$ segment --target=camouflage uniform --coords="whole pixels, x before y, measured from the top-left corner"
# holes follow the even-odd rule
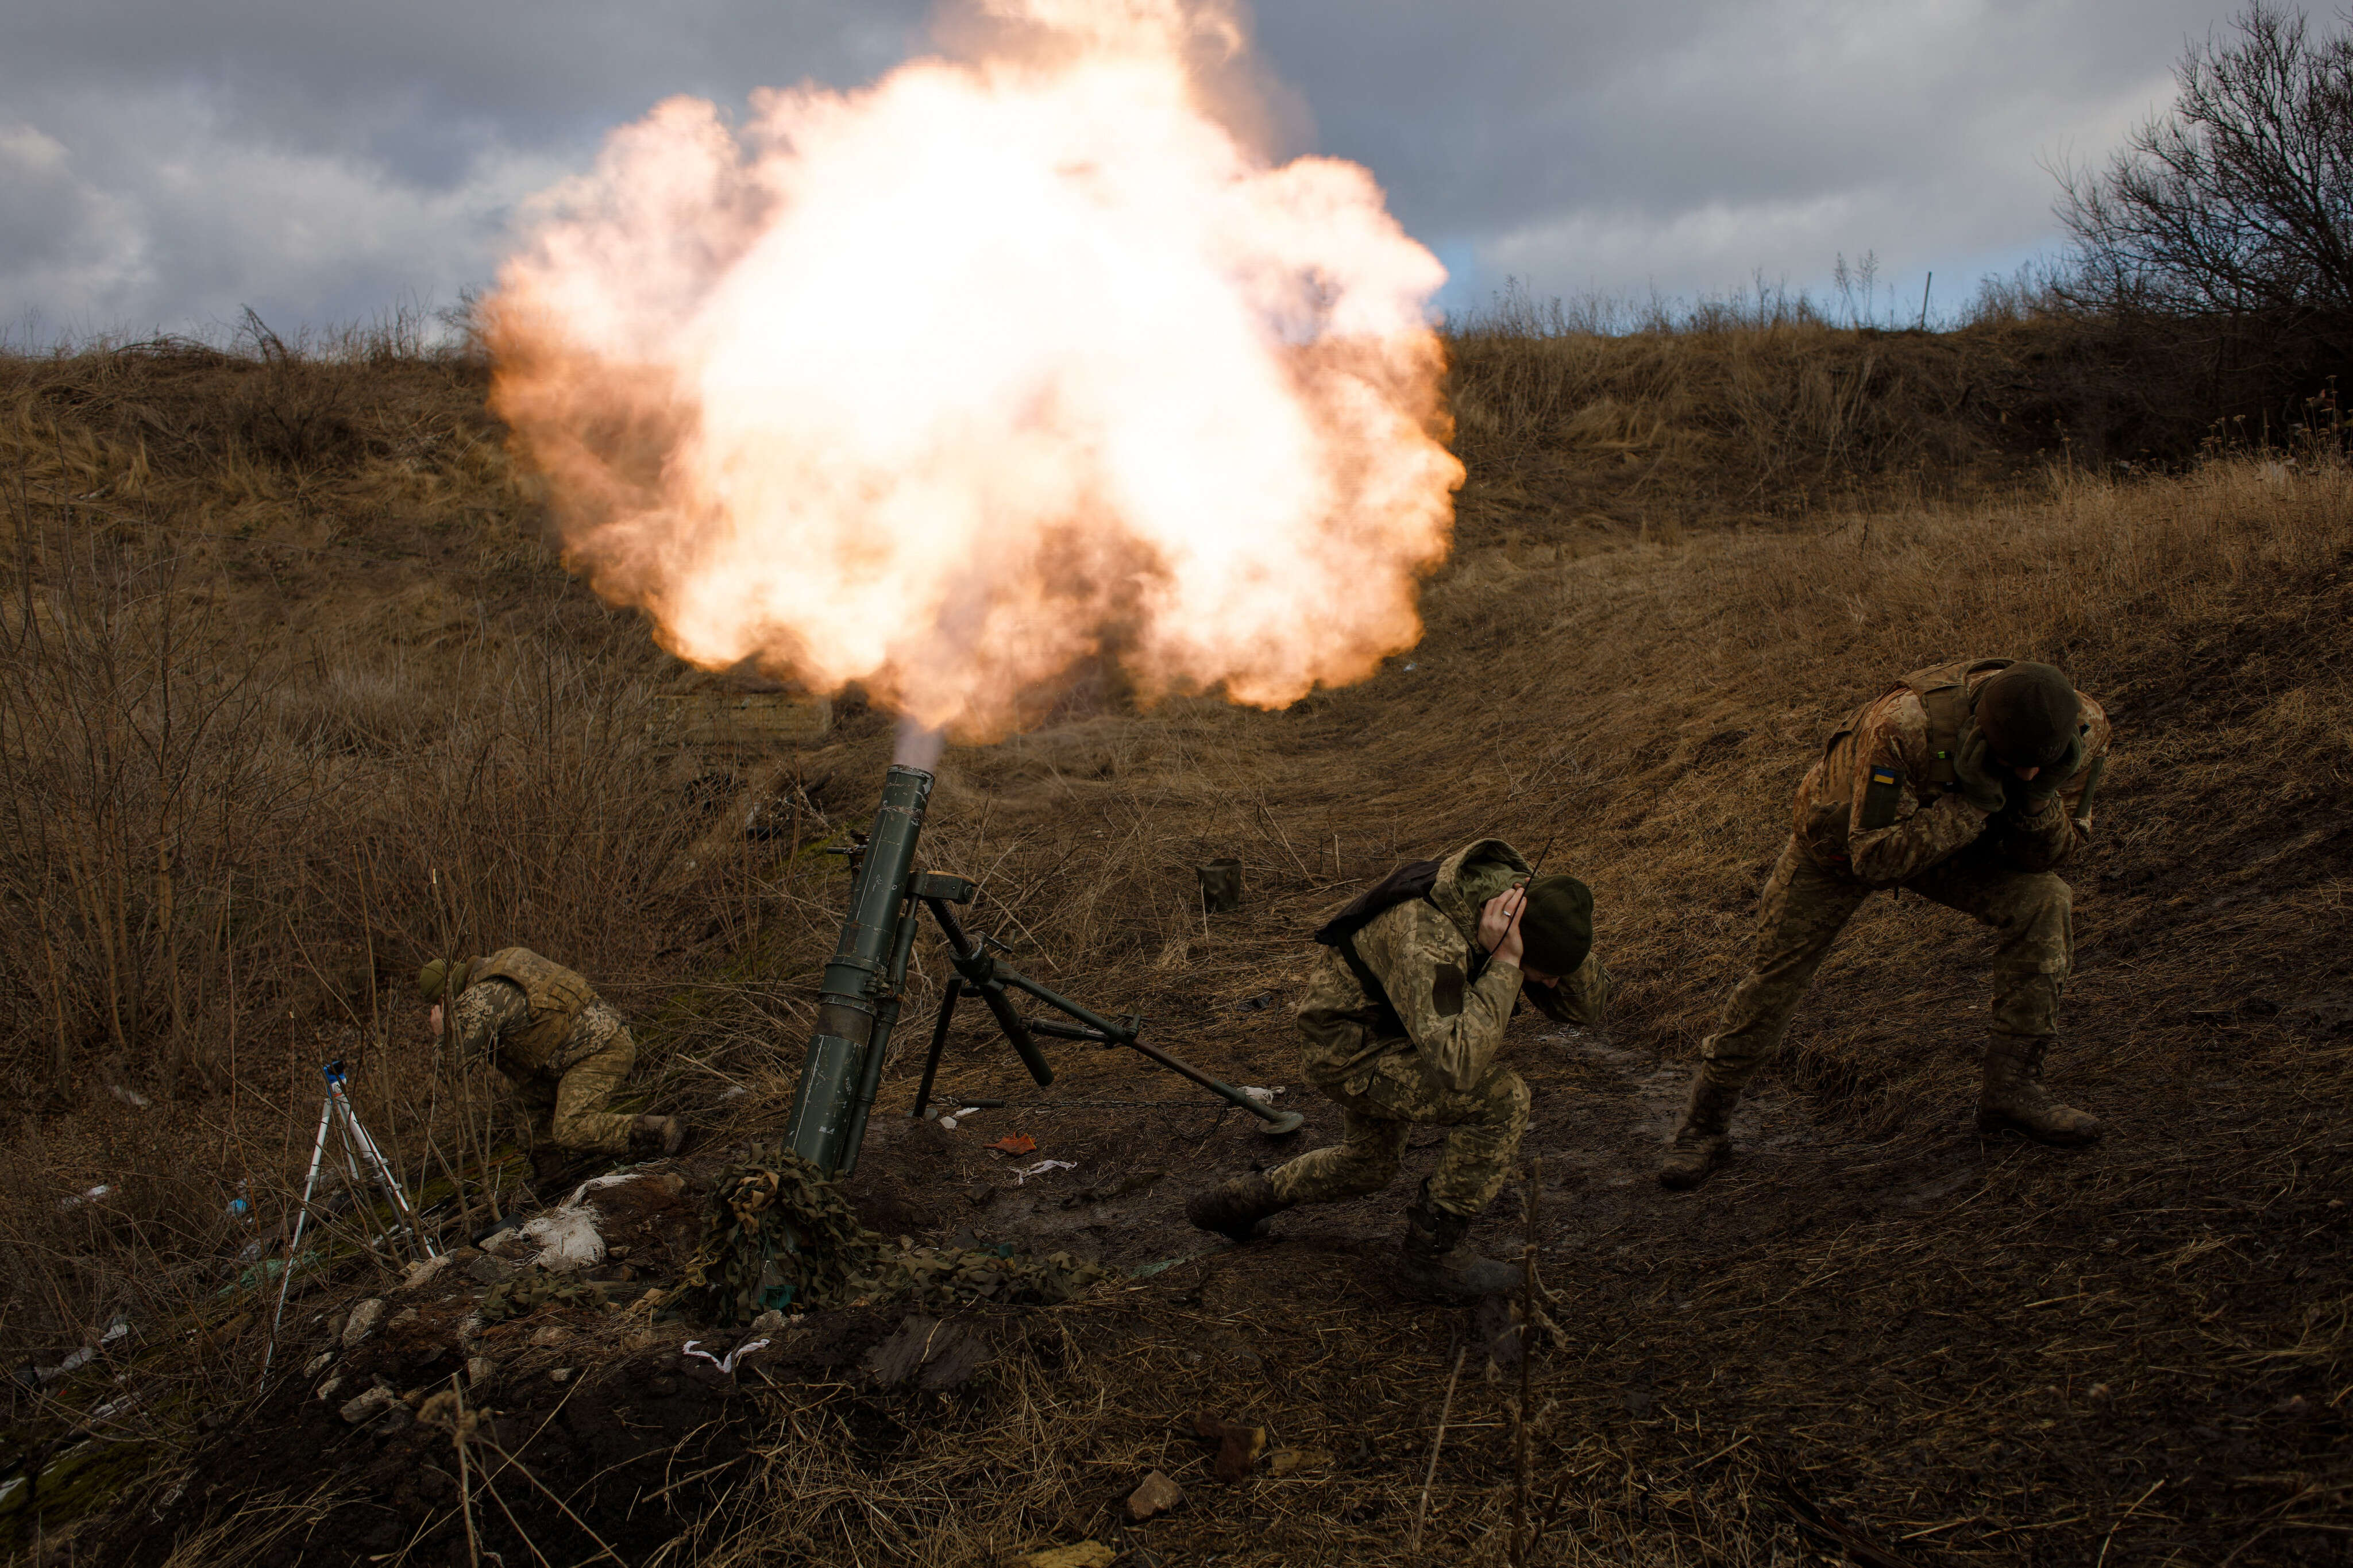
[[[1428,1198],[1438,1209],[1465,1217],[1482,1210],[1504,1183],[1529,1118],[1530,1092],[1518,1076],[1494,1059],[1522,994],[1560,1021],[1597,1024],[1607,1003],[1608,980],[1596,955],[1554,987],[1526,985],[1520,967],[1496,959],[1471,980],[1482,907],[1530,872],[1525,858],[1502,840],[1478,840],[1441,863],[1431,894],[1388,909],[1355,935],[1356,950],[1385,990],[1404,1033],[1395,1033],[1336,949],[1320,953],[1296,1013],[1308,1081],[1345,1109],[1343,1142],[1300,1156],[1269,1173],[1274,1195],[1284,1205],[1333,1201],[1379,1190],[1394,1180],[1411,1125],[1428,1123],[1451,1128],[1440,1164],[1428,1182]]]
[[[2020,783],[2004,776],[2011,804],[1990,817],[1949,787],[1954,774],[1928,710],[1937,689],[1970,697],[2006,660],[1926,669],[1860,710],[1833,737],[1798,788],[1793,835],[1764,889],[1753,965],[1702,1047],[1704,1079],[1736,1094],[1780,1044],[1789,1017],[1833,941],[1860,904],[1879,888],[1898,888],[1969,914],[1999,933],[1989,1023],[1996,1035],[2044,1041],[2057,1033],[2057,1006],[2072,958],[2071,891],[2053,868],[2065,861],[2081,837],[2073,821],[2094,761],[2106,752],[2111,727],[2100,705],[2079,692],[2082,759],[2076,773],[2031,816],[2019,803]]]
[[[527,1114],[532,1137],[570,1151],[626,1154],[636,1117],[607,1109],[634,1064],[635,1044],[618,1015],[578,975],[522,948],[510,948],[472,962],[451,1013],[460,1060],[467,1065],[487,1061],[512,1082]]]

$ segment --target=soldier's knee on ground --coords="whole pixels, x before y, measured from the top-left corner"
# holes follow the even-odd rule
[[[599,1110],[596,1111],[576,1111],[555,1118],[551,1129],[551,1141],[558,1147],[574,1152],[618,1154],[628,1151],[631,1133],[638,1118],[628,1114]]]

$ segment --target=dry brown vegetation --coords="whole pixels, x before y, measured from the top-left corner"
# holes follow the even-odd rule
[[[1989,280],[1965,328],[1937,332],[1838,326],[1814,300],[1766,289],[1681,310],[1591,300],[1540,305],[1515,290],[1452,337],[1458,447],[1471,471],[1461,511],[1470,539],[1526,536],[1561,544],[1678,535],[1684,528],[1780,527],[1827,510],[2004,495],[2038,482],[2046,467],[2118,477],[2180,469],[2218,452],[2339,440],[2333,364],[2326,353],[2220,321],[2116,321],[2063,308],[2045,279]],[[1641,329],[1606,334],[1591,328],[1610,321]]]
[[[1140,714],[1077,691],[1051,727],[944,760],[925,859],[984,880],[981,917],[1041,977],[1150,1017],[1172,1047],[1245,1082],[1295,1083],[1282,1002],[1315,917],[1398,860],[1496,831],[1590,879],[1620,1001],[1606,1041],[1521,1025],[1513,1058],[1538,1091],[1541,1223],[1509,1195],[1478,1235],[1495,1247],[1534,1229],[1566,1340],[1534,1365],[1536,1563],[1767,1563],[1835,1551],[1840,1521],[1907,1562],[2327,1562],[2353,1526],[2345,1450],[2346,1094],[2353,974],[2345,957],[2353,475],[2316,445],[2126,478],[2062,444],[2010,444],[1986,365],[2031,360],[2028,325],[1972,341],[1792,327],[1612,340],[1496,334],[1461,344],[1457,400],[1471,479],[1458,556],[1429,588],[1425,644],[1368,682],[1270,716],[1189,700]],[[890,745],[883,716],[856,711],[784,777],[696,783],[642,745],[644,702],[672,673],[537,552],[529,485],[508,472],[468,363],[406,353],[229,356],[164,345],[0,367],[16,558],[0,669],[11,831],[0,865],[0,1061],[17,1105],[0,1210],[1,1334],[47,1358],[121,1310],[152,1344],[200,1320],[215,1338],[138,1366],[195,1384],[116,1423],[162,1464],[83,1532],[181,1563],[373,1557],[382,1485],[359,1452],[244,1483],[208,1469],[201,1412],[296,1429],[302,1389],[250,1397],[259,1330],[206,1309],[241,1236],[217,1216],[237,1180],[282,1194],[315,1114],[314,1058],[337,1047],[364,1062],[365,1106],[414,1166],[480,1132],[476,1098],[433,1091],[404,974],[429,952],[508,936],[580,963],[636,1018],[655,1066],[647,1092],[737,1137],[772,1125],[792,1090],[810,975],[832,943],[842,879],[816,847],[868,808]],[[1157,1562],[1508,1561],[1515,1379],[1489,1380],[1472,1322],[1389,1300],[1378,1261],[1398,1197],[1285,1218],[1279,1244],[1206,1253],[1172,1216],[1184,1190],[1271,1152],[1132,1062],[1070,1053],[1057,1097],[1160,1101],[1160,1109],[1011,1111],[1051,1152],[1170,1169],[1142,1208],[1079,1237],[1122,1263],[1187,1251],[1190,1262],[1069,1308],[979,1314],[1000,1347],[990,1373],[956,1399],[860,1392],[838,1374],[749,1392],[678,1455],[665,1513],[596,1489],[594,1445],[533,1450],[633,1561],[974,1563],[1092,1533]],[[2082,964],[2057,1076],[2117,1134],[2080,1158],[1980,1142],[1967,1131],[1985,943],[1956,915],[1883,900],[1856,922],[1738,1132],[1747,1157],[1695,1197],[1660,1195],[1644,1180],[1683,1067],[1735,973],[1796,778],[1834,721],[1909,667],[1993,650],[2053,659],[2109,703],[2120,739],[2094,845],[2074,867]],[[982,1155],[889,1115],[912,1091],[903,1066],[888,1083],[860,1197],[890,1229],[954,1230]],[[1325,1456],[1291,1477],[1219,1487],[1182,1420],[1209,1406]],[[1007,1052],[970,1036],[949,1059],[956,1093],[1032,1098]],[[144,1511],[187,1475],[229,1484],[176,1548]],[[1180,1513],[1122,1534],[1116,1502],[1155,1466],[1192,1492]],[[1249,907],[1205,923],[1190,868],[1218,854],[1243,859]],[[105,1392],[71,1381],[16,1398],[23,1445]],[[535,1546],[563,1562],[595,1549],[512,1487]],[[783,839],[712,834],[759,796],[789,803]],[[1469,1350],[1433,1479],[1422,1493],[1451,1367]],[[448,1520],[414,1561],[465,1561]],[[101,1180],[120,1194],[60,1214],[58,1198]],[[923,955],[913,1012],[943,974]]]
[[[417,1177],[482,1139],[491,1110],[474,1084],[446,1096],[433,1084],[406,979],[427,956],[507,937],[575,954],[627,1006],[744,912],[739,859],[691,869],[683,852],[718,802],[683,803],[674,760],[647,747],[652,690],[669,673],[638,632],[575,590],[530,532],[528,504],[480,406],[479,367],[358,340],[321,353],[232,354],[177,342],[5,366],[8,603],[0,614],[0,798],[7,841],[0,855],[0,1073],[15,1111],[7,1142],[10,1265],[0,1337],[47,1363],[119,1315],[178,1314],[221,1285],[220,1260],[256,1237],[225,1212],[246,1191],[276,1225],[308,1156],[322,1059],[352,1058],[365,1114]],[[97,1184],[113,1188],[101,1205],[58,1205]]]

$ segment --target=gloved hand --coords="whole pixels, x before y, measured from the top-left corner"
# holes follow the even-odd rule
[[[2083,766],[2085,748],[2081,731],[2071,736],[2067,750],[2059,760],[2039,771],[2034,778],[2016,784],[2021,810],[2030,815],[2037,812],[2048,804]]]
[[[2003,809],[2007,799],[2000,765],[1992,755],[1989,743],[1981,732],[1972,729],[1963,740],[1956,763],[1957,792],[1971,805],[1990,816]]]

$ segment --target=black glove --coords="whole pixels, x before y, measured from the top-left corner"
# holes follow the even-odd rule
[[[1989,816],[2002,810],[2006,803],[2005,787],[1989,742],[1981,732],[1973,729],[1964,739],[1956,763],[1957,792],[1971,805]]]
[[[2034,779],[2019,783],[2020,808],[2024,814],[2032,815],[2043,808],[2073,779],[2083,765],[2085,749],[2083,734],[2080,731],[2071,736],[2067,750],[2059,760],[2039,771]]]

